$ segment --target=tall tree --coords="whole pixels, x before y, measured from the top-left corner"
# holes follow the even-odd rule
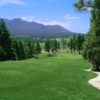
[[[69,41],[68,46],[71,51],[72,54],[73,51],[73,46],[74,44],[73,39],[72,37]]]
[[[41,52],[41,47],[39,41],[37,41],[36,44],[35,49],[36,47],[36,53],[38,59],[38,56]]]
[[[49,39],[45,41],[45,51],[49,53],[47,54],[50,55],[51,46],[50,41]]]
[[[3,60],[7,60],[11,59],[11,53],[12,55],[11,50],[11,41],[10,34],[8,30],[4,21],[2,20],[4,19],[0,19],[0,45],[4,53],[5,51],[5,54],[1,56],[4,56],[1,58],[0,59],[4,58],[3,59]]]
[[[100,0],[86,0],[88,1],[84,0],[78,0],[75,4],[76,8],[77,8],[82,11],[87,10],[89,9],[87,8],[91,8],[91,25],[90,30],[87,37],[86,41],[84,45],[84,50],[83,54],[84,58],[88,59],[92,64],[93,65],[93,69],[98,71],[99,69],[100,71]]]
[[[66,49],[67,45],[67,40],[64,38],[62,38],[61,41],[61,45],[63,50]]]
[[[76,42],[76,35],[74,35],[73,38],[73,48],[75,54],[75,52],[77,43]]]
[[[3,61],[5,58],[5,52],[0,45],[0,61]]]
[[[28,56],[29,58],[33,57],[34,51],[34,46],[32,41],[29,41],[27,44],[29,49]]]
[[[58,50],[58,42],[55,38],[55,40],[52,40],[51,49],[52,47],[52,52],[57,52]]]
[[[82,49],[83,42],[82,39],[82,35],[78,34],[77,36],[76,34],[76,47],[79,53],[79,55]]]
[[[20,52],[21,58],[19,59],[23,60],[21,59],[26,59],[27,58],[26,55],[24,47],[24,43],[25,42],[21,41],[19,43],[20,48]]]

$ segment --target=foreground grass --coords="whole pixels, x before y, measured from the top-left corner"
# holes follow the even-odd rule
[[[84,61],[80,55],[68,54],[60,54],[56,56],[58,57],[48,58],[42,55],[41,58],[39,60],[33,59],[22,61],[16,61],[0,62],[0,100],[100,100],[100,91],[88,84],[88,80],[96,75],[89,72],[85,72],[84,69],[88,68],[89,64],[85,60]]]

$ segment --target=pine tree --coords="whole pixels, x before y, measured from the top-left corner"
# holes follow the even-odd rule
[[[77,0],[79,1],[75,4],[76,8],[77,8],[82,11],[83,9],[83,11],[88,9],[88,7],[91,8],[91,24],[90,31],[88,33],[86,41],[84,44],[83,51],[84,51],[83,54],[84,58],[88,60],[92,63],[93,67],[93,69],[98,71],[99,69],[100,71],[100,0],[86,0],[88,1],[82,0]]]
[[[71,54],[73,52],[73,48],[74,42],[72,37],[69,41],[68,46],[71,51]]]
[[[76,48],[76,44],[77,46],[76,39],[76,35],[74,35],[73,38],[73,50],[75,54]]]
[[[82,41],[82,35],[78,34],[77,36],[76,34],[76,47],[79,53],[79,55],[82,49],[83,42]]]
[[[20,55],[21,55],[20,58],[22,60],[27,58],[25,53],[24,44],[21,40],[19,43]]]
[[[45,51],[49,53],[47,54],[50,55],[51,46],[50,41],[51,40],[46,40],[45,43]]]
[[[62,38],[61,41],[61,45],[63,50],[66,49],[67,45],[67,40],[64,38]]]
[[[57,41],[57,49],[60,50],[60,46],[61,48],[60,44],[60,43],[61,42]]]
[[[6,60],[5,59],[5,54],[6,54],[4,50],[3,50],[1,46],[0,47],[0,61]]]
[[[15,50],[17,57],[18,61],[19,60],[21,59],[21,55],[19,54],[21,53],[20,50],[21,52],[19,42],[18,40],[14,40],[13,43],[13,47]]]
[[[36,53],[38,59],[38,56],[41,52],[41,47],[39,41],[37,41],[36,44],[35,49],[36,47]]]
[[[58,50],[58,43],[56,39],[54,41],[53,39],[51,44],[52,52],[57,52]]]
[[[2,50],[4,53],[5,54],[1,56],[4,56],[1,58],[0,59],[4,58],[3,59],[3,60],[7,60],[11,59],[11,53],[12,55],[11,48],[11,41],[10,34],[6,26],[4,21],[2,20],[4,19],[0,19],[0,45],[2,49]]]
[[[34,49],[33,46],[32,41],[29,41],[28,44],[29,51],[28,56],[29,58],[33,57],[34,50],[33,52]]]

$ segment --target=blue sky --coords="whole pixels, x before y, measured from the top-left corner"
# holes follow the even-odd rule
[[[67,29],[74,32],[84,33],[88,32],[90,24],[90,16],[89,12],[85,12],[81,13],[77,11],[73,5],[76,0],[0,0],[0,17],[5,18],[11,19],[16,18],[20,18],[24,20],[31,21],[29,22],[34,21],[40,23],[42,23],[46,25],[53,25],[58,24],[63,26]]]

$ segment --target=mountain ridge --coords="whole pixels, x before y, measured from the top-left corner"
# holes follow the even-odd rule
[[[41,38],[60,38],[69,37],[75,34],[74,32],[71,32],[63,27],[59,25],[45,25],[40,23],[34,22],[28,22],[23,20],[19,18],[15,18],[17,19],[8,20],[10,19],[4,19],[5,22],[9,31],[10,31],[11,35],[17,37],[26,37]]]

